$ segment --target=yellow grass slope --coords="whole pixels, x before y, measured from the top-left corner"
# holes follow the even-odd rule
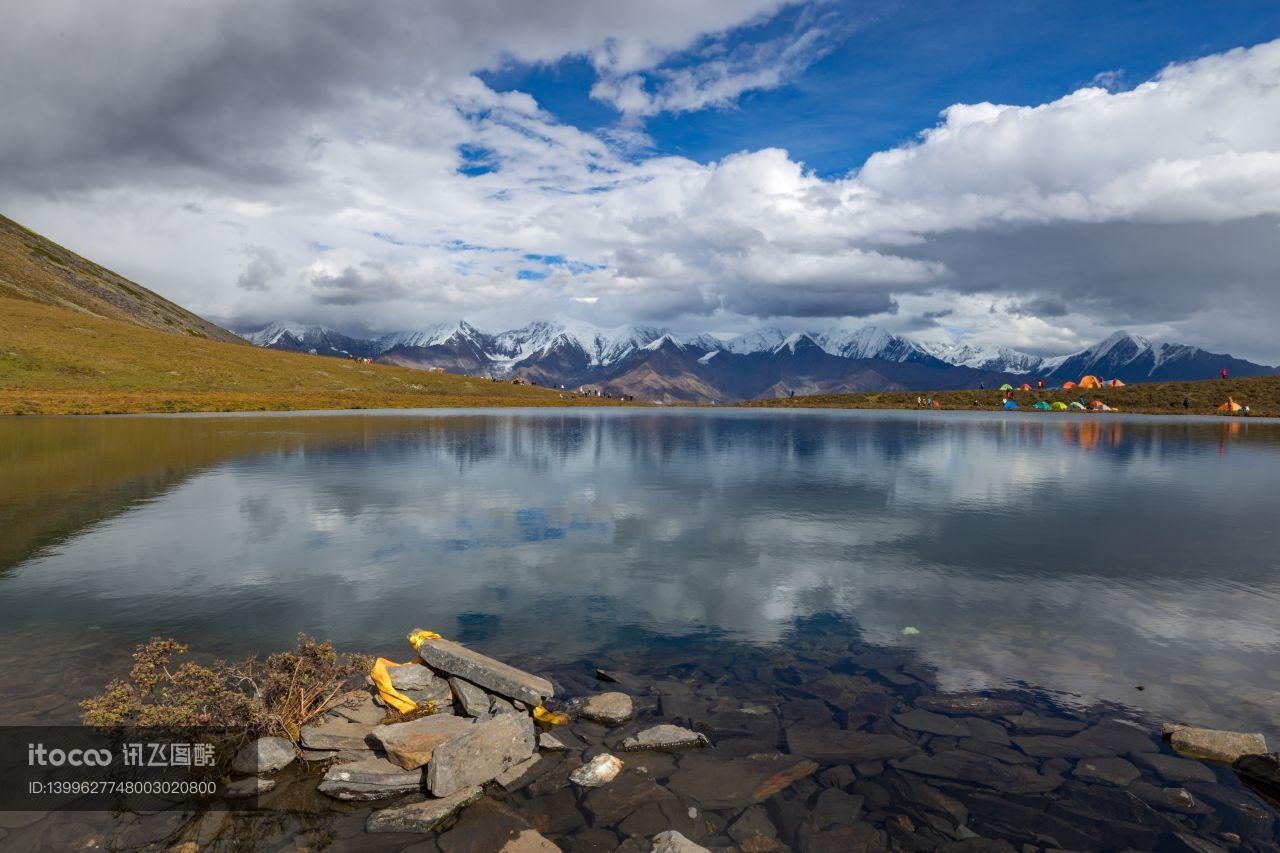
[[[564,405],[557,391],[481,379],[271,350],[148,329],[126,321],[94,316],[75,309],[0,297],[0,414],[33,414],[222,411],[407,407]],[[610,403],[578,399],[576,403]]]
[[[70,309],[81,314],[115,319],[164,332],[243,344],[235,335],[129,280],[88,260],[5,217],[0,216],[0,297],[31,301]]]

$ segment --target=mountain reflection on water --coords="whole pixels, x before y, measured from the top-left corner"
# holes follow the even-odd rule
[[[11,656],[30,651],[21,645],[92,626],[127,648],[153,635],[172,635],[203,649],[234,656],[276,650],[304,630],[346,648],[403,654],[402,634],[416,626],[434,628],[499,656],[552,665],[649,642],[711,637],[768,647],[816,614],[835,614],[869,643],[905,647],[936,670],[941,689],[1029,685],[1071,704],[1117,703],[1162,718],[1274,730],[1280,722],[1280,567],[1275,508],[1280,505],[1280,424],[1256,421],[943,413],[574,410],[561,412],[417,413],[10,420],[0,425],[0,462],[12,473],[0,493],[0,623]]]

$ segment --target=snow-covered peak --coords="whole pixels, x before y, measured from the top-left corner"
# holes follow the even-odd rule
[[[931,355],[949,364],[977,369],[1019,374],[1038,372],[1045,372],[1051,369],[1048,365],[1049,360],[1008,347],[980,347],[969,344],[953,344],[933,342],[919,344],[921,349]],[[1057,357],[1057,363],[1061,363],[1064,357]]]
[[[1152,342],[1144,337],[1131,334],[1124,330],[1114,333],[1095,346],[1086,351],[1094,359],[1102,359],[1119,347],[1132,347],[1133,353],[1126,361],[1131,361],[1152,348]]]
[[[777,328],[769,327],[763,327],[758,329],[738,335],[722,345],[722,349],[733,353],[746,354],[758,352],[773,352],[786,341],[787,335]]]
[[[922,351],[914,342],[873,325],[869,325],[856,329],[834,328],[814,336],[814,340],[826,351],[831,354],[854,359],[880,358],[900,362]]]

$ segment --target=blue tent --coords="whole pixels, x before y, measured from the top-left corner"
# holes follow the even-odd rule
[[[1003,408],[1007,410],[1015,410],[1019,408],[1019,407],[1016,401],[1012,399],[1006,399],[1003,404]]]

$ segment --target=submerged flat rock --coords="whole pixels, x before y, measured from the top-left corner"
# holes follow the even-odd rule
[[[426,640],[419,646],[418,652],[423,661],[433,668],[465,680],[506,697],[519,700],[534,706],[542,704],[545,699],[554,696],[554,686],[544,678],[523,671],[452,641],[440,638]]]
[[[819,764],[806,758],[778,753],[767,753],[728,759],[705,753],[693,753],[682,758],[676,771],[667,783],[670,790],[697,803],[706,810],[742,808],[764,800],[817,770]]]
[[[623,739],[619,749],[626,751],[655,750],[659,751],[703,747],[710,744],[705,735],[682,727],[669,724],[660,724]]]
[[[878,761],[910,755],[919,749],[914,743],[892,735],[807,726],[788,726],[786,730],[787,746],[791,753],[809,758],[822,764],[852,764],[865,761]]]
[[[383,758],[371,758],[359,761],[332,765],[326,772],[319,786],[321,792],[336,799],[352,801],[369,801],[388,798],[421,790],[423,782],[423,770],[407,770]]]
[[[1168,733],[1170,744],[1177,752],[1194,757],[1230,764],[1243,756],[1267,753],[1267,746],[1265,738],[1261,733],[1242,733],[1190,727],[1174,727]]]
[[[366,821],[366,830],[371,833],[392,832],[429,832],[462,808],[479,799],[483,793],[480,787],[474,786],[461,789],[448,796],[373,812]]]

